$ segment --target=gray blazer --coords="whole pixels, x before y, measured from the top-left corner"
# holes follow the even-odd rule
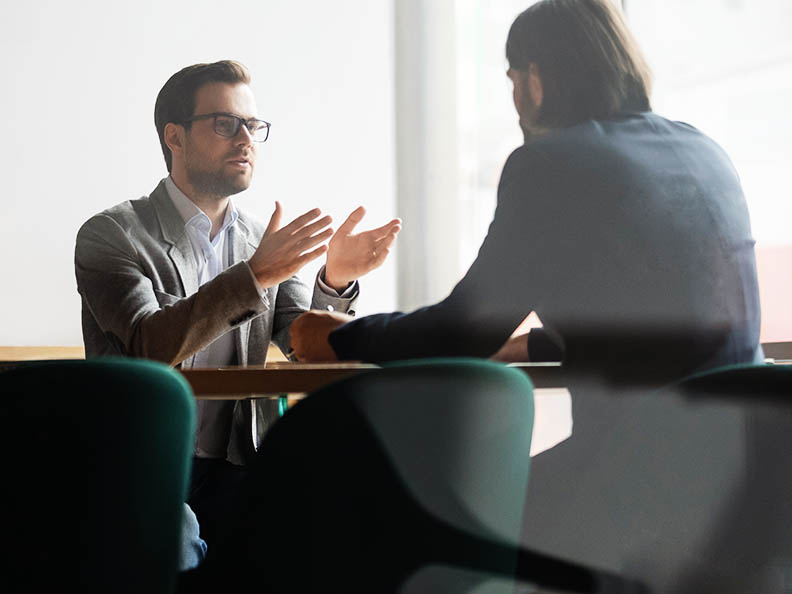
[[[265,225],[241,211],[230,235],[230,266],[214,279],[199,287],[196,264],[183,219],[169,197],[164,182],[160,182],[150,196],[122,203],[92,217],[79,230],[76,241],[75,264],[77,287],[82,299],[82,325],[86,356],[118,355],[152,359],[183,368],[191,368],[197,352],[228,331],[234,332],[237,365],[264,364],[271,340],[284,352],[289,351],[289,326],[298,315],[311,307],[352,313],[357,294],[351,299],[328,296],[315,285],[312,299],[309,287],[296,276],[260,294],[251,271],[245,261],[253,254],[265,229]],[[227,458],[234,463],[244,463],[252,451],[251,406],[240,402],[199,401],[197,447],[204,452],[216,452],[227,447]],[[260,436],[277,416],[275,401],[257,400],[257,431]]]

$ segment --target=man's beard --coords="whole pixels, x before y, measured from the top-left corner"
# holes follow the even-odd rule
[[[521,118],[519,124],[523,133],[524,143],[527,143],[535,139],[545,136],[553,131],[551,128],[539,126],[535,123],[535,119],[526,121]]]
[[[535,138],[542,135],[542,130],[535,124],[538,117],[540,108],[530,100],[529,96],[526,92],[520,114],[519,124],[523,134],[525,144]]]
[[[519,110],[520,118],[520,128],[523,134],[523,141],[527,143],[534,139],[545,135],[551,130],[537,123],[542,108],[531,100],[531,94],[526,90],[523,94],[523,100]]]
[[[193,163],[188,162],[185,164],[187,179],[191,186],[200,193],[205,195],[223,198],[236,194],[248,188],[249,184],[249,178],[238,173],[224,174],[223,170],[210,170],[198,167]]]

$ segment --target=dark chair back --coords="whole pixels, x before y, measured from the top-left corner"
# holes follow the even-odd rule
[[[106,359],[29,362],[0,373],[0,442],[5,461],[0,501],[3,530],[0,578],[0,590],[26,592],[73,590],[81,592],[172,592],[177,574],[183,505],[186,495],[195,428],[195,404],[190,387],[180,374],[164,365],[148,361],[110,358]]]
[[[706,557],[719,560],[722,565],[730,568],[729,587],[736,591],[735,587],[758,594],[792,590],[792,365],[744,364],[722,367],[687,378],[680,386],[682,394],[692,403],[709,407],[716,403],[738,409],[744,418],[743,433],[744,440],[742,481],[732,493],[722,521],[710,536],[704,549]],[[693,580],[693,587],[702,584]]]
[[[251,583],[263,592],[365,592],[415,594],[434,592],[513,591],[516,577],[568,591],[595,592],[607,576],[576,565],[519,548],[521,519],[529,473],[533,410],[532,385],[524,373],[490,361],[461,359],[403,362],[337,382],[313,393],[286,413],[267,434],[252,473],[251,497],[241,522],[247,535],[235,560],[252,572]]]
[[[533,458],[524,519],[523,543],[547,554],[561,556],[639,580],[657,594],[699,594],[706,591],[721,594],[772,594],[789,590],[792,579],[792,411],[792,367],[744,364],[700,374],[664,388],[615,390],[612,384],[589,384],[572,391],[574,429],[570,438]]]

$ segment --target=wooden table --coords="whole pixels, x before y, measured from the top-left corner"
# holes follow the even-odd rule
[[[181,372],[192,386],[196,398],[202,400],[224,400],[244,398],[287,397],[289,407],[307,394],[335,380],[379,369],[377,365],[354,363],[312,364],[281,362],[269,362],[264,366],[238,367],[182,370]],[[572,421],[570,393],[565,389],[560,363],[517,363],[509,365],[527,373],[535,386],[534,397],[535,415],[530,455],[535,455],[557,444],[570,436],[572,432]]]
[[[284,362],[273,362],[263,366],[236,367],[180,370],[191,385],[196,398],[217,400],[262,397],[276,397],[285,394],[302,394],[313,391],[326,384],[339,379],[377,369],[377,365],[358,363],[311,364]],[[564,385],[560,363],[516,363],[509,365],[523,371],[529,375],[536,388],[562,388]]]

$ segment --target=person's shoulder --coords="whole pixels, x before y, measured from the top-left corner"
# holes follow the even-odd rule
[[[647,112],[641,114],[646,122],[656,129],[663,130],[674,130],[694,133],[704,135],[697,127],[687,122],[674,120],[663,116],[654,112]]]
[[[140,220],[141,212],[151,209],[150,196],[142,196],[142,197],[125,201],[108,208],[94,215],[87,220],[83,225],[89,225],[104,220],[110,220],[114,221],[122,227],[126,227],[134,224]]]
[[[531,139],[512,151],[504,164],[502,180],[514,177],[521,178],[527,176],[534,180],[552,174],[559,163],[565,162],[564,155],[568,153],[570,144],[564,141],[559,142],[558,134],[551,134],[547,136]]]
[[[569,166],[579,162],[587,163],[614,154],[620,154],[631,151],[636,142],[642,142],[649,138],[662,138],[664,142],[683,142],[687,140],[709,140],[706,136],[691,124],[671,120],[650,111],[628,111],[617,113],[605,118],[586,120],[570,126],[554,130],[550,133],[527,142],[523,149],[528,159],[543,161],[548,165],[555,164],[563,171]]]
[[[598,142],[596,138],[601,132],[598,125],[595,121],[588,120],[568,127],[554,129],[543,134],[527,139],[524,144],[513,151],[507,160],[507,164],[519,164],[524,167],[529,166],[537,172],[545,171],[555,163],[562,162],[569,156],[581,152],[583,146]]]
[[[706,134],[690,123],[671,119],[652,111],[643,112],[624,112],[602,120],[591,120],[581,125],[582,135],[590,138],[605,137],[615,142],[619,142],[625,136],[640,135],[644,134],[659,135],[669,140],[687,137],[695,137],[703,139],[709,139]]]
[[[652,114],[650,119],[655,129],[677,134],[678,138],[693,142],[697,142],[702,145],[706,145],[719,152],[723,152],[722,147],[712,138],[708,134],[689,122],[668,119],[656,114]]]
[[[138,227],[145,221],[152,218],[154,214],[153,200],[159,187],[149,195],[144,195],[138,198],[127,200],[109,207],[94,215],[84,222],[80,229],[78,236],[89,230],[107,229],[109,227],[127,230]]]
[[[699,159],[707,159],[712,163],[719,163],[728,169],[733,171],[733,166],[730,158],[722,146],[705,132],[688,122],[669,119],[655,113],[651,112],[645,114],[647,125],[651,127],[652,132],[655,136],[660,137],[670,145],[678,147],[683,147],[687,154],[692,155]]]

